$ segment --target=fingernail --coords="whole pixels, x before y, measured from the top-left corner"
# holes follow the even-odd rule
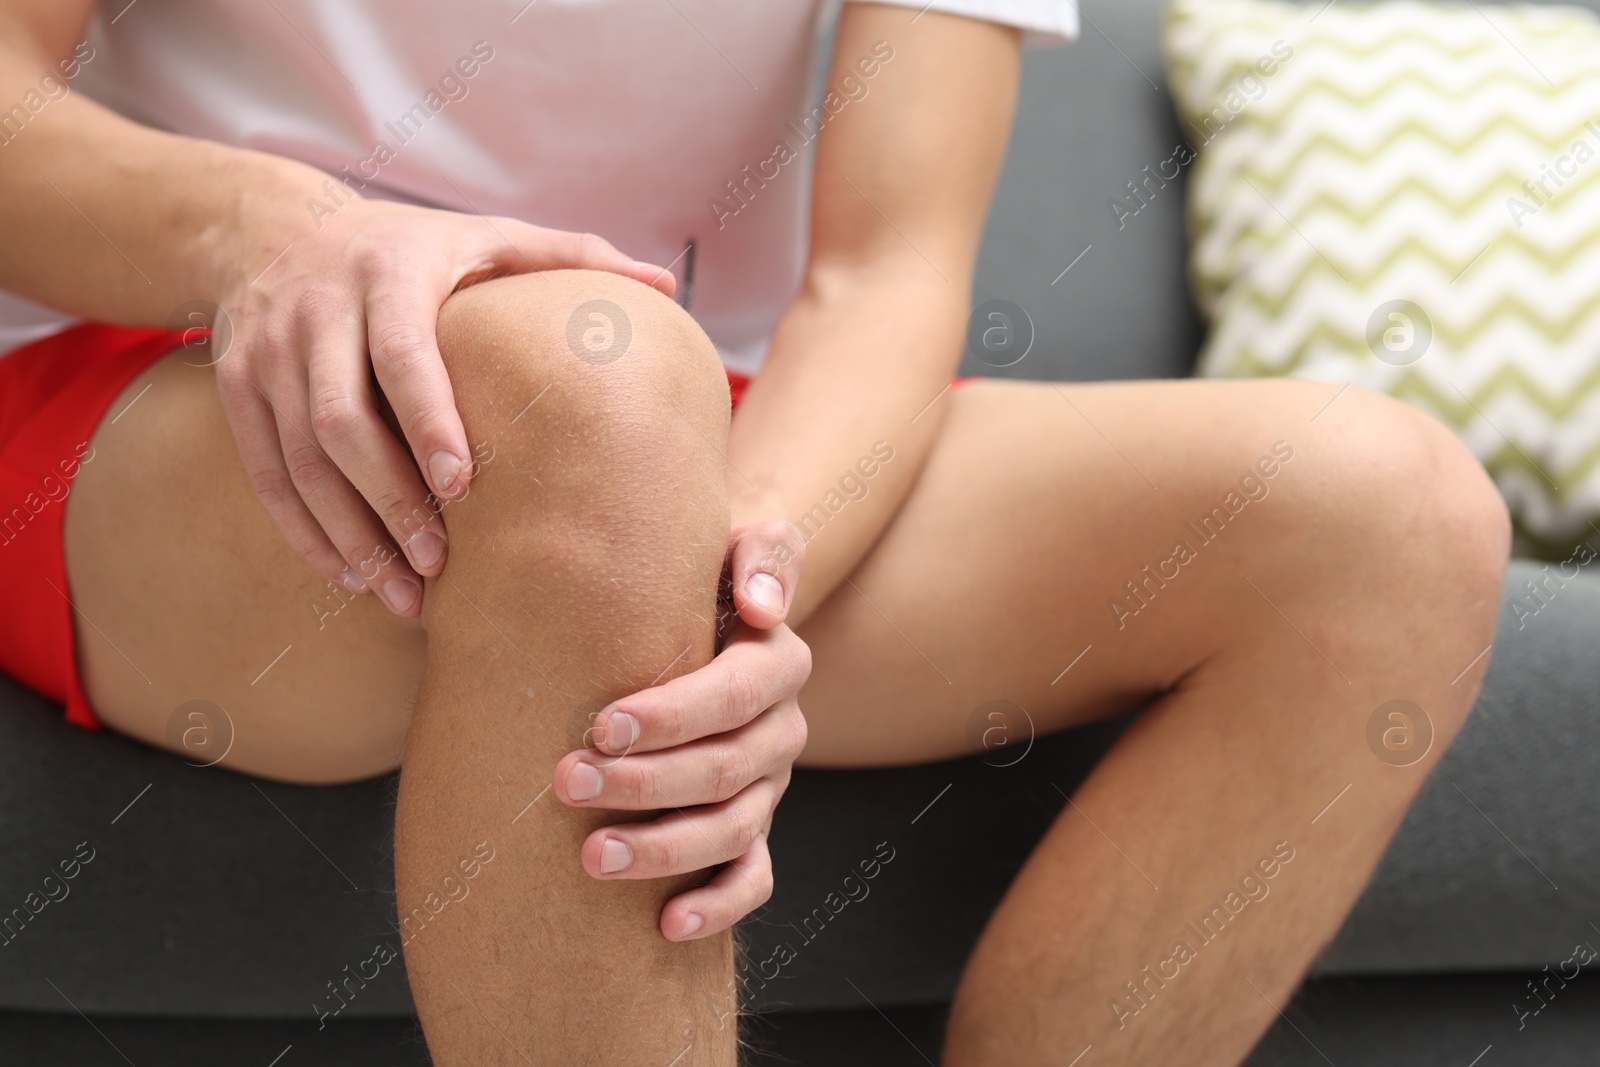
[[[704,925],[704,920],[702,916],[696,913],[690,913],[684,922],[681,930],[680,937],[687,938],[698,932]]]
[[[580,761],[573,766],[567,777],[567,791],[570,798],[577,801],[592,800],[600,794],[602,786],[601,774],[593,765]]]
[[[610,714],[605,729],[605,745],[614,753],[626,752],[639,738],[639,728],[636,718],[629,713],[618,711]]]
[[[394,611],[403,615],[408,614],[417,604],[421,596],[421,588],[412,580],[401,578],[391,578],[383,584],[382,591],[386,601]]]
[[[606,874],[616,873],[626,869],[632,863],[632,853],[628,846],[620,840],[615,838],[607,838],[602,847],[600,862],[601,873]]]
[[[763,572],[754,574],[747,578],[745,585],[746,594],[757,603],[775,613],[780,613],[783,609],[783,589],[781,583],[773,576]]]
[[[456,480],[463,463],[460,458],[444,450],[438,450],[431,454],[428,463],[429,471],[436,492],[442,496],[454,495]]]
[[[367,586],[354,571],[347,569],[340,575],[340,582],[350,591],[356,593],[363,593],[367,591]]]
[[[439,536],[428,530],[419,530],[411,536],[407,543],[412,557],[418,567],[430,569],[441,561],[445,552],[445,543]]]

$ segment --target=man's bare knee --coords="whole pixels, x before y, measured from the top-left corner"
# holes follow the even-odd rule
[[[687,573],[709,607],[729,526],[723,476],[730,401],[726,378],[710,341],[677,305],[650,288],[619,276],[587,271],[560,271],[496,279],[453,295],[441,311],[438,337],[473,453],[474,475],[465,497],[442,505],[451,548],[444,576],[530,590],[598,612],[639,610],[640,598],[682,590]]]
[[[688,421],[717,441],[726,431],[729,404],[726,379],[713,345],[686,312],[654,289],[618,275],[586,270],[562,270],[495,279],[454,293],[441,310],[438,326],[439,345],[451,377],[458,406],[471,438],[511,437],[527,430],[526,420],[536,414],[551,422],[551,411],[569,416],[573,429],[590,422],[604,426],[611,417],[647,418],[664,413]]]
[[[1339,470],[1324,481],[1326,489],[1318,518],[1328,540],[1337,535],[1368,565],[1362,569],[1384,571],[1401,587],[1415,582],[1416,593],[1431,588],[1472,589],[1494,601],[1486,614],[1494,616],[1509,548],[1510,525],[1505,505],[1480,463],[1449,429],[1430,416],[1381,394],[1354,389],[1339,402],[1353,401],[1342,415],[1349,427],[1331,446],[1320,449]]]
[[[1424,413],[1381,394],[1351,388],[1296,451],[1296,480],[1286,484],[1272,524],[1258,528],[1250,575],[1286,614],[1308,620],[1317,644],[1333,663],[1375,663],[1425,639],[1466,663],[1492,639],[1509,549],[1510,524],[1504,503],[1481,465],[1449,429]],[[1431,712],[1443,741],[1466,715],[1467,703]]]

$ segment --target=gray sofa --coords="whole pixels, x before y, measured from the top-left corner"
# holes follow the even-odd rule
[[[44,700],[0,679],[0,914],[9,914],[85,841],[93,852],[62,899],[50,903],[0,946],[0,1064],[425,1064],[400,964],[389,966],[322,1027],[330,982],[392,935],[392,778],[332,789],[290,788],[196,767],[111,734],[84,735]],[[1474,716],[1429,783],[1349,921],[1292,1007],[1255,1052],[1252,1064],[1594,1064],[1600,1044],[1600,983],[1579,977],[1535,1004],[1525,984],[1587,943],[1600,946],[1600,797],[1591,787],[1600,750],[1600,579],[1583,575],[1523,627],[1504,612],[1486,687]],[[775,829],[776,896],[742,931],[753,962],[787,940],[798,952],[776,980],[750,983],[768,1017],[752,1033],[773,1062],[907,1064],[936,1061],[940,1011],[992,906],[1071,790],[1128,719],[1042,740],[1012,767],[977,758],[882,772],[798,772]],[[984,246],[974,299],[1006,298],[1025,309],[1038,333],[1028,357],[999,371],[970,358],[965,372],[1030,378],[1113,379],[1187,375],[1202,335],[1185,286],[1182,182],[1171,184],[1120,231],[1105,201],[1147,163],[1165,158],[1181,137],[1164,89],[1157,44],[1158,0],[1085,0],[1083,40],[1068,49],[1029,54],[1020,116]],[[801,923],[881,841],[894,851],[869,891],[822,925]],[[1507,585],[1513,596],[1540,565],[1518,560]]]

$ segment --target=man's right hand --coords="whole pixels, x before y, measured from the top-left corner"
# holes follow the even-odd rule
[[[237,276],[219,301],[234,324],[232,343],[215,365],[222,400],[254,491],[292,548],[313,568],[356,592],[371,588],[400,617],[421,612],[422,578],[441,572],[447,551],[443,523],[427,492],[444,501],[463,494],[474,471],[473,456],[435,340],[438,310],[453,291],[491,276],[565,268],[604,270],[634,278],[672,296],[675,279],[663,268],[634,261],[597,236],[541,228],[508,218],[482,217],[371,200],[351,199],[313,235],[294,240],[270,266],[247,265],[258,277]],[[405,437],[398,441],[379,413],[378,389],[389,404]]]

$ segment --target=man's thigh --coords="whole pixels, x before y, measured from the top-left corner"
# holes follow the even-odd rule
[[[1381,459],[1383,448],[1444,447],[1418,417],[1383,398],[1351,389],[1326,416],[1316,417],[1339,387],[1278,379],[1249,382],[1155,382],[1079,385],[991,381],[956,389],[926,467],[899,513],[856,572],[798,630],[813,650],[814,670],[801,699],[812,731],[803,764],[854,765],[947,759],[1003,734],[1010,743],[1110,714],[1172,687],[1226,644],[1266,623],[1284,625],[1260,591],[1288,610],[1284,596],[1309,566],[1338,567],[1355,515],[1322,524],[1319,511],[1335,499],[1380,503],[1350,478]]]
[[[110,410],[119,412],[140,396],[116,421],[103,420],[92,440],[96,462],[83,466],[67,504],[65,539],[68,572],[73,594],[79,669],[92,705],[108,727],[203,762],[227,753],[222,765],[268,777],[311,782],[353,780],[398,766],[427,641],[418,620],[396,619],[372,594],[356,595],[318,575],[293,554],[253,494],[217,394],[213,372],[168,355],[134,381]]]

